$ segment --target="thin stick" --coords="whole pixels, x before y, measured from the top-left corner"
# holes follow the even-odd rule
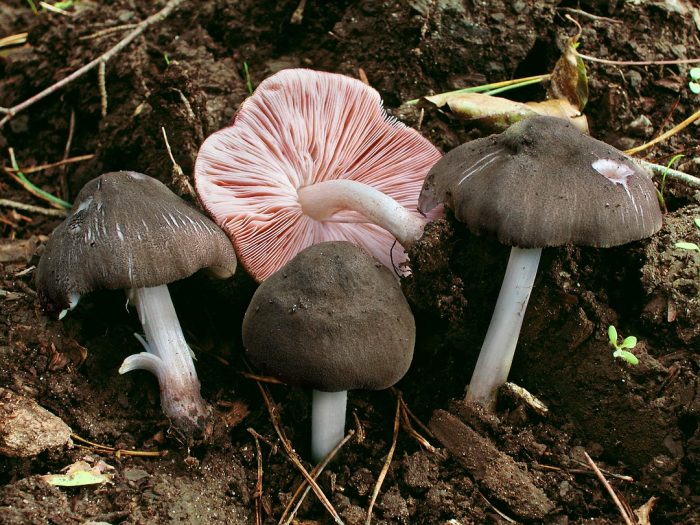
[[[112,34],[118,32],[136,28],[138,24],[131,23],[133,24],[127,24],[116,26],[110,27],[96,32],[90,35],[78,37],[80,41],[85,41],[98,38]]]
[[[150,16],[138,24],[136,28],[115,45],[106,52],[61,80],[55,83],[33,96],[23,102],[9,108],[0,108],[0,112],[6,113],[4,117],[0,120],[0,128],[13,117],[20,112],[49,95],[57,91],[63,87],[101,64],[107,62],[114,56],[121,51],[145,31],[148,27],[165,19],[185,0],[169,0],[165,6],[158,12]]]
[[[296,452],[293,448],[279,422],[279,416],[275,407],[272,402],[271,397],[264,385],[258,381],[256,383],[262,395],[270,417],[273,426],[289,459],[299,471],[309,484],[320,501],[333,518],[338,525],[345,525],[339,515],[321,489],[302,464]]]
[[[0,199],[0,206],[28,212],[41,214],[46,216],[63,218],[67,216],[67,210],[63,209],[50,209],[14,201],[7,199]]]
[[[16,169],[12,167],[3,167],[4,170],[9,173],[15,173],[20,171],[26,175],[57,167],[63,166],[69,164],[76,163],[92,159],[96,155],[92,154],[88,154],[66,158],[63,160],[51,163],[44,164],[27,168],[22,168]]]
[[[509,523],[516,523],[518,522],[508,516],[498,509],[485,497],[481,491],[477,489],[477,491],[476,491],[479,495],[491,508],[493,510]]]
[[[248,428],[247,430],[254,438],[256,447],[257,467],[257,480],[252,497],[256,500],[255,501],[256,525],[262,525],[261,510],[261,501],[263,486],[263,477],[262,454],[259,439],[259,435],[253,428]]]
[[[105,61],[100,61],[98,68],[98,86],[100,95],[101,103],[101,115],[104,119],[107,115],[108,103],[108,98],[106,88],[106,70]]]
[[[685,59],[667,60],[632,61],[622,61],[603,59],[591,56],[576,52],[577,55],[581,58],[588,61],[610,65],[638,66],[651,65],[674,65],[696,63],[700,63],[700,58]]]
[[[266,376],[258,375],[246,372],[240,372],[243,377],[259,382],[271,384],[284,384],[283,382],[276,378],[270,376]]]
[[[393,430],[392,443],[383,467],[379,475],[372,494],[367,512],[367,515],[365,525],[370,525],[372,516],[373,508],[391,463],[397,443],[398,437],[400,416],[401,400],[401,395],[399,391],[398,396]]]
[[[654,174],[663,176],[665,172],[667,177],[682,182],[688,186],[700,189],[700,178],[695,177],[684,172],[665,166],[659,165],[640,159],[635,160],[653,172]]]
[[[584,11],[579,9],[564,7],[557,7],[556,10],[561,10],[584,17],[589,18],[593,20],[603,21],[615,24],[622,24],[623,22],[619,20],[607,17],[595,15]]]
[[[589,465],[605,488],[611,497],[618,509],[626,524],[627,525],[636,525],[636,518],[633,522],[625,508],[622,504],[616,493],[600,470],[588,454],[584,450],[584,455]]]
[[[650,141],[646,143],[631,149],[625,151],[626,154],[631,155],[646,149],[659,142],[677,133],[699,118],[700,118],[700,110],[699,110],[679,124]]]
[[[304,479],[298,487],[287,505],[279,521],[279,525],[290,525],[311,488]],[[335,456],[338,452],[355,434],[355,430],[350,430],[348,433],[321,462],[310,473],[312,478],[316,480],[328,464]],[[291,513],[287,518],[287,515],[293,503],[298,499],[299,498]]]

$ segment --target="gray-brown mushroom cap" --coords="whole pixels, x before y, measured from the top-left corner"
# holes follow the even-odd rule
[[[456,218],[467,225],[473,233],[494,236],[503,244],[525,248],[556,246],[568,244],[608,247],[623,244],[650,236],[661,227],[662,217],[651,176],[632,159],[613,147],[579,132],[568,122],[558,118],[538,116],[518,122],[502,133],[463,144],[449,152],[431,169],[424,183],[419,202],[419,209],[425,213],[442,201],[454,211]]]
[[[36,281],[39,298],[47,310],[56,312],[74,307],[81,295],[100,289],[126,289],[158,286],[188,277],[202,268],[210,268],[221,276],[231,276],[236,268],[236,257],[230,240],[215,224],[172,192],[158,180],[140,173],[122,171],[104,174],[88,182],[78,194],[69,216],[54,231],[48,241],[37,268]]]
[[[348,242],[328,242],[311,246],[298,254],[288,263],[261,284],[250,303],[243,322],[243,342],[251,361],[262,373],[276,377],[288,384],[329,392],[358,389],[384,389],[394,384],[406,373],[412,360],[415,337],[415,324],[410,308],[394,275],[379,261]]]

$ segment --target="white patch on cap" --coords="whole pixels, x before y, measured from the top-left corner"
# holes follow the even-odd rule
[[[634,170],[627,165],[611,159],[602,158],[597,160],[592,163],[592,167],[599,173],[615,184],[621,185],[627,189],[627,178],[634,174]]]
[[[93,201],[93,197],[88,197],[88,198],[81,202],[75,212],[75,214],[76,214],[88,208]]]
[[[622,186],[635,208],[637,221],[643,214],[643,208],[637,204],[629,189],[628,180],[634,173],[634,169],[627,165],[611,159],[604,158],[596,160],[592,164],[592,168],[616,185]],[[624,212],[623,214],[623,223],[624,221]]]
[[[136,180],[143,180],[147,177],[145,175],[135,172],[129,172],[128,175],[132,178]]]

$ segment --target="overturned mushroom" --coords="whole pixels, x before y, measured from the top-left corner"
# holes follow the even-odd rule
[[[302,69],[283,70],[263,81],[252,96],[243,103],[232,125],[211,135],[200,148],[195,167],[196,189],[203,205],[216,221],[231,237],[241,262],[257,281],[263,281],[305,247],[324,241],[347,240],[363,248],[389,266],[395,264],[404,260],[405,255],[399,247],[392,248],[396,238],[404,247],[421,236],[425,220],[416,210],[418,196],[427,170],[441,157],[437,149],[418,133],[385,114],[378,92],[357,80],[341,75]]]
[[[571,244],[598,247],[611,247],[648,237],[660,229],[662,217],[653,183],[648,173],[632,159],[613,147],[579,132],[568,121],[538,115],[516,123],[503,133],[467,143],[452,150],[432,168],[426,179],[419,201],[419,209],[427,211],[444,202],[474,234],[490,235],[512,248],[501,291],[467,393],[467,399],[489,406],[495,401],[496,390],[507,378],[543,247]]]
[[[348,242],[327,242],[308,247],[260,285],[249,306],[243,322],[243,342],[251,362],[264,373],[278,378],[288,384],[312,389],[312,455],[315,460],[324,458],[343,437],[347,394],[347,390],[362,389],[379,390],[392,386],[406,373],[412,360],[415,337],[415,325],[411,311],[393,274],[376,259]]]
[[[121,374],[136,369],[145,369],[156,375],[160,386],[162,408],[176,428],[190,436],[202,428],[211,411],[200,395],[200,385],[191,355],[178,321],[167,287],[168,283],[188,277],[202,268],[209,268],[220,278],[232,276],[236,268],[236,258],[229,239],[216,225],[173,193],[158,180],[135,172],[115,172],[102,175],[88,182],[79,193],[69,216],[51,235],[37,268],[36,283],[40,301],[49,312],[58,313],[59,319],[76,306],[82,295],[99,289],[125,289],[136,306],[146,337],[142,342],[147,351],[127,357],[119,370]]]

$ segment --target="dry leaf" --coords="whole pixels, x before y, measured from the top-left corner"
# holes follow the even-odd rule
[[[565,100],[569,102],[580,111],[585,107],[588,99],[588,82],[585,64],[576,51],[578,35],[569,40],[566,48],[564,52],[557,62],[551,76],[548,91],[548,95],[549,99],[554,99]]]
[[[50,474],[41,476],[47,483],[57,486],[80,486],[96,484],[102,484],[110,481],[113,475],[106,472],[115,468],[100,460],[92,467],[87,461],[80,460],[65,468],[63,474]]]
[[[639,525],[651,525],[650,515],[658,499],[656,496],[652,496],[648,501],[636,510],[635,509],[634,513],[639,521]]]

